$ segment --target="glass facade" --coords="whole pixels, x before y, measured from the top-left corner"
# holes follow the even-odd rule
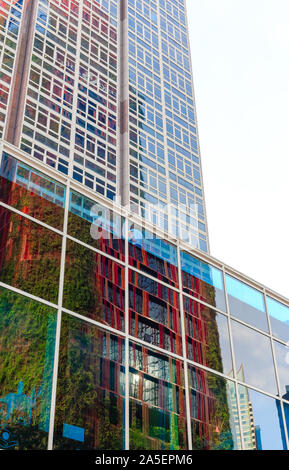
[[[0,449],[83,449],[194,450],[287,449],[287,427],[289,423],[289,360],[287,339],[279,323],[286,325],[289,304],[261,286],[252,283],[211,258],[193,250],[185,251],[183,245],[159,238],[125,213],[118,213],[96,197],[90,198],[79,189],[31,167],[7,146],[2,152],[0,206],[0,274]]]

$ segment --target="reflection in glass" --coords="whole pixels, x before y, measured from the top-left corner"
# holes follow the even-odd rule
[[[54,448],[67,450],[83,449],[119,450],[124,448],[124,429],[123,425],[124,407],[124,340],[101,330],[83,321],[64,314],[62,321],[56,406]]]
[[[25,297],[0,287],[0,428],[3,432],[0,439],[0,449],[6,449],[10,450],[17,449],[23,450],[40,449],[47,449],[47,443],[49,426],[55,339],[56,325],[56,310]]]
[[[189,365],[188,370],[189,380],[192,434],[193,450],[236,450],[241,449],[239,418],[237,408],[236,392],[234,383],[221,377],[200,369],[193,366]]]
[[[269,338],[254,330],[235,321],[231,321],[235,356],[236,366],[238,373],[238,378],[242,381],[264,390],[273,394],[277,394],[277,388],[273,362],[271,344]]]
[[[268,332],[268,323],[265,308],[264,295],[246,284],[226,274],[226,282],[228,297],[230,312],[231,315],[255,327]]]
[[[120,330],[124,330],[124,296],[125,282],[124,267],[109,259],[81,245],[70,240],[67,240],[66,255],[65,278],[63,296],[63,307]]]
[[[178,287],[177,251],[177,248],[173,245],[142,228],[132,223],[129,228],[129,264],[134,267],[156,278],[173,286]]]
[[[268,312],[270,317],[270,321],[272,330],[272,334],[277,338],[281,339],[287,343],[289,340],[289,308],[283,304],[267,296],[267,300]]]
[[[0,280],[5,283],[57,304],[58,296],[61,251],[61,236],[23,217],[0,206]]]
[[[222,272],[218,269],[203,262],[191,255],[185,252],[181,252],[181,263],[183,286],[183,290],[187,293],[225,312],[226,312],[226,307]]]
[[[172,450],[187,449],[186,418],[184,388],[183,378],[184,374],[183,364],[179,361],[134,344],[130,342],[130,449],[149,450]]]
[[[286,449],[284,437],[284,426],[281,414],[280,402],[263,394],[239,385],[238,390],[239,394],[242,422],[242,426],[245,450],[282,450]]]
[[[218,313],[214,310],[189,298],[184,295],[185,324],[186,328],[187,356],[190,360],[194,361],[223,373],[228,374],[232,368],[232,364],[228,325],[228,321],[225,315]]]
[[[178,293],[161,284],[147,277],[133,271],[129,271],[129,280],[130,284],[129,289],[130,325],[130,334],[137,337],[142,340],[160,347],[180,355],[182,354],[181,324],[180,317]]]
[[[63,226],[65,197],[65,187],[54,180],[12,157],[4,152],[2,158],[0,173],[0,200],[9,205],[39,220],[62,231]]]
[[[281,396],[289,401],[289,363],[289,350],[288,346],[277,342],[278,341],[273,341],[274,345],[275,355],[280,386]]]
[[[279,402],[277,401],[278,416],[279,418],[280,425],[282,437],[283,449],[287,448],[285,431],[283,427],[283,420],[281,406]],[[284,416],[287,429],[287,434],[288,436],[289,428],[289,407],[288,403],[284,402],[283,401]],[[283,397],[285,399],[289,402],[289,389],[288,389]]]
[[[74,191],[70,191],[70,199],[68,221],[68,234],[122,261],[124,261],[125,245],[122,235],[123,231],[123,219],[117,214],[106,208],[100,204]]]

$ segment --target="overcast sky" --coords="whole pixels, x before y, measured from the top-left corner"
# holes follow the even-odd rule
[[[277,292],[289,298],[289,0],[187,0],[196,99],[211,250],[212,255]]]

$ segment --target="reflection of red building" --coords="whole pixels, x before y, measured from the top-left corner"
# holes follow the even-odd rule
[[[210,450],[219,449],[234,449],[234,443],[232,431],[232,425],[230,417],[230,411],[228,401],[228,392],[226,384],[226,380],[205,371],[189,365],[189,378],[192,431],[193,448],[198,449]]]
[[[216,376],[215,377],[200,369],[190,366],[190,392],[193,444],[196,448],[212,449],[220,446],[226,448],[234,448],[230,429],[230,420],[226,387],[225,383]],[[221,317],[217,322],[217,312],[209,307],[190,298],[184,296],[184,304],[187,356],[190,360],[223,373],[223,365],[218,321],[227,323],[226,317]],[[209,284],[188,273],[183,272],[183,279],[185,288],[191,295],[215,306],[215,288]]]
[[[61,248],[61,236],[22,216],[3,207],[0,207],[0,279],[6,283],[57,303]],[[49,196],[46,185],[46,199],[40,196],[46,180],[35,172],[3,154],[2,167],[2,174],[7,175],[0,178],[0,196],[2,201],[20,211],[54,226],[59,224],[63,218],[63,209],[49,200]],[[30,192],[29,187],[32,180],[35,190]]]
[[[130,270],[129,275],[130,288],[129,286],[130,312],[130,331],[132,335],[171,352],[182,355],[181,325],[178,294],[174,291],[142,275],[138,274]]]

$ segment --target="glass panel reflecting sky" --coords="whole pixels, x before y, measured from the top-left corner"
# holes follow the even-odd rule
[[[246,284],[226,274],[226,281],[229,305],[231,315],[255,327],[268,332],[268,323],[265,308],[264,295]]]
[[[279,379],[281,396],[288,400],[289,398],[289,347],[275,341],[274,342],[274,347],[276,360]]]
[[[283,304],[267,296],[267,301],[268,311],[270,318],[272,333],[275,337],[281,339],[287,343],[289,340],[289,308]]]
[[[236,367],[239,380],[247,383],[276,395],[278,393],[274,370],[271,346],[269,338],[235,321],[231,321],[235,356]]]
[[[281,416],[280,401],[272,398],[242,386],[238,388],[241,408],[242,426],[246,450],[281,450],[286,449],[285,443],[284,428],[283,422]]]

